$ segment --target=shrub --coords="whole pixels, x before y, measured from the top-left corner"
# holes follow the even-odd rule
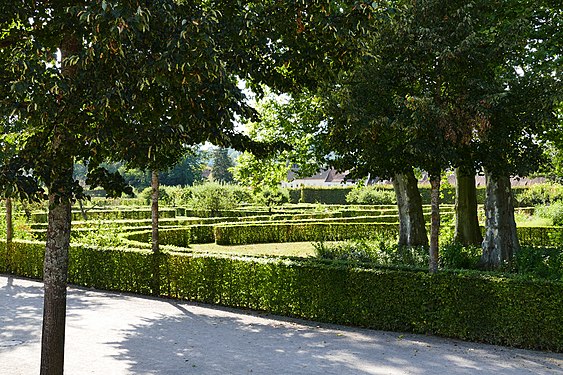
[[[553,203],[563,201],[563,185],[547,183],[545,184],[537,184],[524,188],[518,189],[514,189],[515,198],[519,207],[532,207],[542,205],[549,205]]]
[[[376,186],[359,186],[350,191],[346,197],[347,203],[352,204],[359,204],[382,205],[390,205],[396,203],[396,197],[394,191],[390,189],[386,189]]]
[[[391,238],[381,235],[369,240],[355,240],[326,244],[322,242],[314,244],[317,257],[323,259],[328,259],[370,263],[380,266],[397,266],[420,267],[426,267],[428,263],[428,250],[422,247],[404,247],[396,245],[396,240]]]
[[[270,208],[271,212],[271,207],[284,204],[289,202],[289,190],[277,187],[263,187],[255,194],[256,203],[265,205]]]
[[[440,264],[443,268],[454,269],[476,269],[480,260],[482,252],[481,248],[477,246],[464,246],[457,243],[450,242],[440,247]]]
[[[351,186],[319,187],[307,187],[303,186],[299,188],[290,188],[289,190],[291,203],[311,203],[334,204],[346,204],[346,195],[354,188]]]
[[[547,247],[538,247],[522,246],[520,250],[515,255],[515,266],[518,273],[544,279],[559,281],[563,281],[563,247],[557,247],[553,248]]]
[[[237,207],[238,202],[237,202],[232,188],[228,185],[215,182],[210,182],[202,184],[195,185],[191,188],[192,194],[189,204],[194,210],[203,212],[208,211],[211,216],[216,216],[217,212],[223,210],[231,210]]]
[[[158,199],[159,203],[166,205],[173,205],[173,197],[169,193],[169,188],[163,186],[159,186],[159,195]],[[152,187],[147,187],[139,193],[139,197],[142,198],[146,205],[150,205],[152,201]]]
[[[563,225],[563,201],[557,201],[548,205],[540,206],[536,207],[534,212],[538,217],[545,218],[551,220],[553,226],[554,225],[559,226]]]
[[[220,245],[238,245],[245,244],[262,243],[316,241],[336,241],[350,239],[367,239],[382,236],[396,238],[398,231],[398,226],[395,224],[373,223],[330,223],[316,222],[294,223],[263,223],[239,225],[217,225],[215,228],[215,235],[216,243]]]

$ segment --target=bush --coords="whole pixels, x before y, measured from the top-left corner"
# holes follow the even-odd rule
[[[391,189],[385,189],[380,187],[374,186],[359,186],[351,190],[346,197],[347,203],[352,204],[359,204],[382,205],[390,205],[396,203],[396,197],[394,191]]]
[[[381,236],[386,237],[396,238],[398,231],[398,226],[394,224],[372,223],[336,223],[307,222],[303,223],[265,223],[238,225],[217,225],[215,228],[215,235],[216,243],[220,245],[235,245],[261,243],[316,241],[336,241],[350,239],[367,239]]]
[[[545,183],[547,184],[537,184],[524,188],[518,189],[514,189],[515,198],[519,207],[532,207],[542,205],[549,205],[553,203],[563,201],[563,185],[555,184]]]
[[[289,190],[291,203],[310,203],[333,204],[346,204],[346,196],[353,188],[352,186],[322,187],[307,187],[303,186],[299,188],[290,188]]]
[[[482,250],[479,246],[466,246],[456,243],[450,242],[440,247],[440,263],[441,267],[449,269],[476,269],[481,258]]]
[[[174,204],[173,196],[169,194],[170,188],[163,186],[159,186],[158,195],[159,193],[158,199],[159,203],[164,205],[173,206]],[[150,205],[152,201],[152,187],[147,187],[139,193],[139,197],[146,203],[144,204]]]
[[[534,214],[539,217],[544,218],[551,220],[552,225],[559,226],[563,226],[563,201],[557,201],[548,205],[539,206],[535,208]]]
[[[256,193],[255,198],[257,204],[265,205],[270,208],[270,212],[272,206],[278,206],[289,202],[289,190],[277,187],[264,187]]]
[[[563,281],[563,247],[549,248],[542,248],[526,246],[522,246],[519,252],[515,253],[515,266],[518,273],[544,279],[559,281]]]
[[[326,244],[322,242],[314,244],[317,257],[321,259],[326,259],[347,261],[369,263],[380,266],[421,267],[426,267],[428,264],[428,250],[422,247],[401,247],[397,245],[395,239],[386,238],[380,235],[379,238],[370,240],[360,240],[346,241],[338,243]]]

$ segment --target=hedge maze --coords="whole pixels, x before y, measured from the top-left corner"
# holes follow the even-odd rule
[[[363,206],[294,204],[271,210],[249,207],[220,213],[214,217],[187,207],[162,209],[160,213],[160,240],[162,252],[157,256],[151,252],[150,211],[145,208],[124,207],[89,211],[87,222],[78,210],[74,215],[69,271],[69,283],[103,289],[169,297],[256,310],[319,321],[397,331],[430,334],[525,348],[563,351],[563,282],[467,270],[445,270],[431,275],[424,270],[401,267],[387,267],[314,258],[270,257],[193,252],[189,244],[212,243],[227,246],[258,243],[339,241],[349,239],[396,238],[398,232],[397,215],[395,206]],[[44,213],[34,213],[30,225],[37,241],[14,240],[9,247],[4,240],[0,245],[0,272],[41,279],[47,218]],[[563,243],[563,227],[521,227],[519,233],[522,243],[537,246],[547,246]],[[118,238],[117,246],[87,244],[79,242],[87,235],[97,236],[102,230]],[[443,206],[444,218],[453,215],[453,205]],[[155,264],[159,267],[159,283],[154,283],[153,275]]]

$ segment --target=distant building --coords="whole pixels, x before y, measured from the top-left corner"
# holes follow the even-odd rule
[[[331,168],[329,169],[323,169],[318,173],[309,177],[298,177],[295,171],[289,171],[287,178],[287,182],[282,182],[282,187],[293,188],[304,186],[324,187],[352,185],[356,182],[352,180],[346,180],[347,171],[341,173]]]

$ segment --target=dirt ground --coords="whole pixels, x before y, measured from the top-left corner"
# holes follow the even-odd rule
[[[95,374],[105,375],[140,374],[182,375],[187,374],[338,374],[563,374],[563,354],[522,350],[419,335],[395,333],[328,325],[166,299],[158,299],[70,287],[68,296],[65,373],[70,375]],[[0,275],[0,375],[35,375],[39,372],[43,288],[39,282]]]

